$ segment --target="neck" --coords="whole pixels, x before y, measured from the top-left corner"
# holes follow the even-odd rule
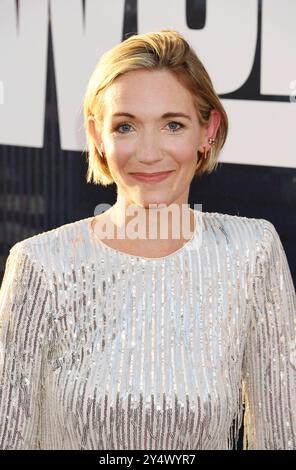
[[[173,240],[178,241],[184,241],[190,239],[195,229],[195,221],[194,214],[188,204],[172,204],[168,206],[163,205],[144,207],[133,204],[125,205],[121,205],[117,202],[110,210],[110,217],[117,230],[124,231],[126,237],[135,241],[135,237],[141,242],[143,239],[148,240],[152,243],[155,241],[160,241],[165,242]]]

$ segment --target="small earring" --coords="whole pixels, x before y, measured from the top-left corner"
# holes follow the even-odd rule
[[[206,159],[207,159],[208,155],[208,149],[207,151],[205,145],[204,147],[203,158]]]
[[[215,145],[216,142],[214,138],[210,138],[209,137],[208,142],[210,145],[211,146],[210,151],[210,160],[212,156],[212,145]],[[204,150],[204,158],[206,159],[208,156],[208,151]],[[206,148],[204,145],[204,149]]]

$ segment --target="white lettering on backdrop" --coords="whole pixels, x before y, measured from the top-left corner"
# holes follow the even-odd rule
[[[48,35],[48,13],[52,30],[59,122],[62,149],[80,151],[85,149],[85,142],[82,117],[82,99],[89,76],[102,53],[121,41],[124,11],[124,0],[86,0],[85,30],[83,24],[81,0],[63,0],[20,0],[20,21],[17,29],[15,3],[10,0],[0,0],[0,79],[3,99],[0,104],[0,144],[37,147],[43,147]],[[258,2],[254,0],[207,0],[206,23],[204,29],[194,30],[187,27],[186,20],[186,0],[138,0],[138,33],[170,27],[179,30],[189,41],[204,63],[212,78],[216,91],[220,94],[230,93],[239,89],[248,79],[253,65],[258,32],[257,15]],[[222,99],[230,120],[229,136],[221,155],[221,161],[233,163],[296,167],[296,157],[291,136],[294,132],[296,113],[295,99],[285,102],[235,99]],[[272,95],[291,95],[291,84],[296,79],[295,34],[294,20],[296,12],[296,3],[289,0],[262,0],[261,70],[260,93]]]

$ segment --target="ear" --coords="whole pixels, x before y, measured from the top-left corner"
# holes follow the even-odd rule
[[[87,125],[88,132],[99,153],[104,152],[104,149],[101,134],[97,129],[95,125],[95,121],[93,116],[89,116],[88,118]]]
[[[209,122],[204,126],[202,132],[202,136],[200,145],[198,149],[201,153],[204,152],[204,148],[205,146],[207,151],[210,147],[208,140],[211,138],[215,139],[221,122],[221,117],[220,112],[216,109],[212,109],[214,110],[211,110]]]

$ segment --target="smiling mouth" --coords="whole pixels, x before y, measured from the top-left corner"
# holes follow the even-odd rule
[[[155,183],[160,182],[164,180],[170,176],[174,171],[175,170],[171,170],[171,171],[160,172],[156,173],[131,173],[131,176],[139,181],[146,183]]]
[[[134,172],[136,173],[131,173],[132,175],[148,177],[152,176],[156,176],[166,174],[171,172],[174,170],[167,170],[169,171],[165,171],[153,173],[142,173]]]

